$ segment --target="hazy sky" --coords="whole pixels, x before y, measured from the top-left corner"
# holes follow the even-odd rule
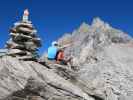
[[[19,20],[20,20],[22,14],[24,9],[28,8],[30,12],[30,18],[32,21],[35,27],[37,28],[39,36],[42,38],[43,46],[44,47],[40,48],[40,53],[42,53],[49,46],[52,41],[57,39],[58,38],[64,34],[62,33],[70,32],[79,27],[82,22],[85,22],[91,24],[91,22],[93,18],[98,16],[99,17],[110,24],[114,27],[122,30],[128,33],[133,36],[133,1],[131,0],[1,0],[0,3],[0,48],[3,48],[5,43],[9,38],[9,31],[8,33],[9,28],[13,25],[13,23]]]

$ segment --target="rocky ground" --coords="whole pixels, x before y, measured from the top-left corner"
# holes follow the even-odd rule
[[[22,61],[17,59],[13,57],[7,56],[0,58],[0,100],[133,100],[133,45],[132,38],[123,32],[119,30],[113,28],[108,24],[102,21],[98,18],[96,18],[91,25],[84,23],[77,29],[73,32],[65,35],[59,39],[59,43],[63,45],[68,44],[72,44],[66,48],[65,53],[66,51],[66,56],[73,56],[73,63],[74,69],[71,69],[66,66],[56,64],[52,63],[43,65],[33,61]]]
[[[60,75],[56,73],[51,69],[49,69],[42,65],[38,63],[30,61],[20,61],[15,58],[14,58],[7,56],[0,59],[1,66],[0,79],[0,96],[1,100],[31,100],[33,99],[28,99],[33,97],[37,98],[36,97],[39,99],[35,99],[32,100],[40,100],[40,99],[45,100],[64,100],[62,99],[69,100],[67,99],[76,100],[82,100],[83,98],[87,100],[95,100],[85,92],[79,87],[75,85],[70,81],[72,80],[65,79]],[[10,96],[9,97],[5,98],[6,96]],[[75,81],[76,83],[76,78]]]

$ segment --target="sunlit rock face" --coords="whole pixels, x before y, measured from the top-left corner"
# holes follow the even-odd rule
[[[94,18],[91,25],[89,25],[84,22],[79,28],[74,30],[72,33],[68,33],[63,36],[63,37],[59,39],[59,43],[62,44],[72,44],[66,50],[67,55],[72,55],[79,58],[82,57],[81,54],[88,56],[83,52],[87,51],[86,52],[93,52],[97,50],[101,49],[107,46],[109,46],[114,43],[115,44],[127,43],[132,42],[132,38],[127,34],[120,30],[113,28],[107,23],[103,21],[99,18]],[[91,53],[92,55],[94,54],[92,53]],[[85,50],[86,49],[88,50]],[[95,50],[92,50],[93,49]]]
[[[74,73],[73,74],[75,73],[70,70],[67,70],[67,68],[59,70],[61,68],[64,68],[65,66],[58,65],[54,64],[48,66],[52,68],[47,68],[47,66],[45,66],[33,61],[21,61],[16,58],[14,58],[9,56],[5,56],[1,58],[0,59],[0,65],[1,63],[0,70],[0,100],[81,100],[85,99],[86,100],[94,100],[93,97],[89,96],[87,92],[86,92],[81,88],[77,85],[72,82],[69,80],[71,80],[70,74],[70,73]],[[66,73],[68,78],[67,79],[59,73]],[[59,69],[56,70],[56,68],[60,68]],[[75,81],[76,83],[76,78]]]
[[[107,100],[132,100],[133,98],[133,91],[132,93],[133,87],[132,88],[133,83],[132,79],[133,73],[132,75],[133,69],[133,59],[132,55],[133,45],[132,38],[127,34],[120,30],[116,29],[112,27],[107,23],[103,21],[99,18],[95,18],[92,23],[93,24],[89,25],[85,23],[81,24],[81,26],[73,32],[65,37],[65,35],[58,41],[62,43],[62,39],[66,39],[67,38],[69,42],[70,40],[72,45],[65,50],[67,56],[70,55],[74,56],[73,62],[74,66],[78,66],[79,71],[79,78],[90,88],[95,92],[95,94],[101,95],[105,97],[104,99]]]

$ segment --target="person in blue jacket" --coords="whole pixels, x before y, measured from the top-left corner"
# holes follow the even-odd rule
[[[52,47],[51,45],[48,49],[48,60],[56,60],[56,56],[58,51],[58,44],[55,40],[53,43],[52,41]]]

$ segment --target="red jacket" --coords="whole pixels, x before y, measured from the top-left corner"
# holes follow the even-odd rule
[[[63,51],[59,51],[57,57],[57,61],[64,60],[64,52]]]

